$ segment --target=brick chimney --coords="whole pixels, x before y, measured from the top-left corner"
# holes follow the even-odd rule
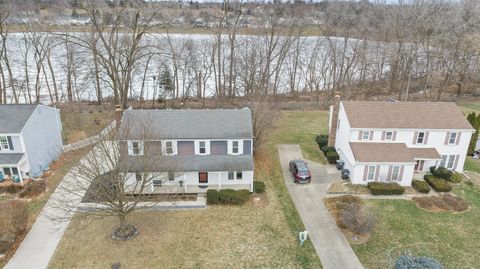
[[[117,130],[121,127],[120,126],[123,116],[123,110],[120,105],[117,105],[115,111],[115,116],[116,128]]]
[[[328,143],[328,146],[334,147],[335,145],[336,135],[338,120],[339,106],[341,99],[341,97],[340,92],[336,92],[334,98],[334,103],[330,108],[330,119]]]

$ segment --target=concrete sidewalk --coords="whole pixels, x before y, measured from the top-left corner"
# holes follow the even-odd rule
[[[306,228],[309,233],[309,237],[313,244],[324,268],[327,269],[363,269],[363,267],[343,234],[339,229],[323,203],[323,199],[326,195],[329,185],[339,176],[336,171],[328,171],[326,166],[314,162],[308,161],[309,166],[312,173],[312,183],[300,185],[294,183],[288,167],[289,161],[295,159],[303,159],[300,147],[297,145],[280,145],[278,148],[282,170],[286,186],[298,212]]]
[[[62,186],[72,180],[73,175],[68,173],[59,185],[46,204],[30,230],[13,256],[3,269],[42,269],[46,268],[69,223],[70,218],[67,212],[58,208],[55,204],[58,200],[63,201],[68,198],[70,206],[75,206],[81,201],[82,193],[64,193]]]

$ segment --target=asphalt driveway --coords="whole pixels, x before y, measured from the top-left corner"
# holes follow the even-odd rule
[[[327,192],[329,184],[339,177],[338,173],[334,168],[319,164],[311,161],[305,160],[309,165],[312,175],[312,180],[310,184],[295,184],[289,171],[288,164],[290,160],[303,158],[299,145],[279,145],[278,149],[279,153],[282,170],[286,186],[298,212],[309,234],[309,238],[313,244],[324,268],[329,269],[359,269],[363,267],[342,232],[339,230],[324,204],[323,199]]]

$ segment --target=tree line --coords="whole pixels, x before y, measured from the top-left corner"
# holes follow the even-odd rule
[[[329,102],[337,90],[347,98],[374,98],[388,96],[401,100],[425,99],[440,100],[446,95],[460,96],[474,93],[480,82],[478,66],[480,49],[480,4],[473,0],[450,2],[438,0],[416,0],[393,5],[381,3],[355,3],[330,1],[314,5],[295,3],[290,11],[288,5],[280,3],[266,4],[268,12],[264,19],[264,26],[259,28],[251,35],[241,35],[245,16],[242,2],[227,2],[213,16],[218,23],[201,37],[172,34],[174,28],[162,28],[162,34],[153,35],[159,30],[158,17],[162,10],[148,6],[142,1],[129,1],[129,6],[117,1],[84,1],[81,6],[82,11],[90,20],[89,28],[81,33],[71,31],[53,32],[35,20],[23,22],[21,33],[13,33],[7,19],[16,16],[13,4],[4,4],[0,9],[0,103],[30,103],[47,102],[52,103],[87,100],[102,102],[110,100],[125,107],[131,99],[140,101],[185,98],[227,98],[308,94],[321,95],[323,102]],[[311,5],[323,11],[321,24],[315,26],[317,36],[311,36],[304,25],[282,19],[286,12],[301,15]]]

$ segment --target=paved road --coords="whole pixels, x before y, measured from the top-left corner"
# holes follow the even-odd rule
[[[309,237],[313,244],[324,268],[327,269],[363,269],[363,267],[341,231],[337,227],[335,222],[329,213],[323,202],[323,198],[326,194],[329,184],[338,178],[338,173],[330,167],[306,160],[312,173],[312,183],[301,185],[293,183],[293,181],[288,166],[289,161],[293,159],[303,159],[300,147],[297,145],[280,145],[278,149],[285,182],[291,197],[309,234]]]

